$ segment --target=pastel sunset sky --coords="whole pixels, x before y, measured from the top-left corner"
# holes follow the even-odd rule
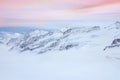
[[[15,26],[20,25],[18,26],[25,25],[35,25],[44,24],[48,22],[55,21],[73,20],[80,20],[85,19],[90,20],[103,19],[104,16],[108,17],[108,19],[116,19],[120,19],[120,0],[0,0],[0,26]],[[107,21],[107,18],[105,18],[106,19]]]

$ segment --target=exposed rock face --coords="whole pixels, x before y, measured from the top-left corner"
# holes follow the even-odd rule
[[[120,39],[114,39],[112,43],[110,44],[113,45],[119,45],[120,43]]]
[[[109,48],[118,47],[120,46],[120,39],[114,39],[111,44],[110,46],[107,46],[103,49],[105,50]]]

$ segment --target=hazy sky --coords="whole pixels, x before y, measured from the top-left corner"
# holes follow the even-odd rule
[[[112,19],[118,19],[119,21],[120,11],[120,0],[0,0],[0,26],[15,26],[20,25],[18,26],[29,25],[37,25],[44,24],[51,21],[56,21],[73,20],[96,20],[100,19],[101,20],[105,18],[105,20]]]

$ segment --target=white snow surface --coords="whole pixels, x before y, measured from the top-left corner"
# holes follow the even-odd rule
[[[120,78],[120,61],[115,59],[112,59],[103,54],[103,51],[97,49],[101,48],[99,47],[84,47],[78,50],[76,50],[72,49],[67,51],[63,51],[59,52],[60,51],[46,53],[44,54],[36,55],[27,53],[25,54],[15,52],[10,52],[6,50],[6,46],[1,46],[3,47],[0,47],[1,50],[0,55],[0,80],[119,80]]]
[[[21,53],[19,51],[15,50],[9,51],[9,47],[3,44],[0,44],[0,80],[120,80],[120,47],[116,47],[108,49],[104,51],[102,50],[106,47],[104,46],[109,46],[113,40],[117,37],[118,38],[120,38],[120,33],[119,31],[120,29],[113,29],[107,28],[99,31],[95,31],[88,34],[84,33],[82,34],[80,39],[72,39],[78,41],[80,40],[82,45],[68,50],[58,51],[60,50],[51,51],[41,54],[36,54],[32,52],[31,53],[27,52]],[[75,35],[71,36],[68,39],[73,37]],[[39,33],[39,31],[35,32],[38,33]],[[56,33],[56,34],[60,34],[61,35],[60,33]]]

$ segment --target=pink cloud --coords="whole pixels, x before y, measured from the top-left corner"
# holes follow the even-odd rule
[[[106,8],[103,6],[111,5],[117,6],[118,9],[120,6],[118,6],[119,4],[116,5],[116,3],[120,3],[120,1],[118,0],[0,0],[0,12],[1,10],[0,17],[0,25],[14,25],[30,24],[37,24],[41,22],[56,20],[72,20],[79,19],[84,16],[91,14],[98,14],[102,12],[106,12],[112,11],[117,8],[112,7],[104,9]],[[115,5],[114,4],[115,2]]]

